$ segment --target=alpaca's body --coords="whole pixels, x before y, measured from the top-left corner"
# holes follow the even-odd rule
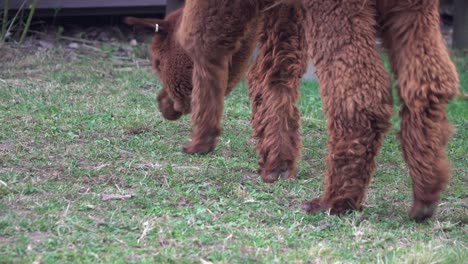
[[[449,139],[451,129],[447,119],[446,105],[457,93],[458,79],[454,65],[451,61],[440,32],[437,0],[348,0],[304,0],[302,6],[295,0],[269,8],[274,0],[187,0],[177,32],[177,42],[193,62],[193,90],[190,88],[192,120],[194,129],[191,142],[184,147],[186,153],[205,153],[214,149],[220,132],[224,95],[233,87],[229,73],[232,57],[244,47],[242,40],[252,31],[253,25],[258,25],[259,56],[249,72],[248,79],[252,104],[252,125],[260,158],[261,177],[267,182],[274,182],[280,175],[294,177],[296,162],[300,154],[300,116],[296,106],[300,79],[305,70],[307,43],[310,56],[317,70],[324,107],[328,119],[329,147],[324,195],[306,204],[305,211],[312,212],[329,210],[334,214],[360,208],[375,167],[375,158],[382,144],[383,137],[389,127],[393,109],[390,78],[386,72],[375,44],[377,34],[381,35],[389,54],[392,69],[396,76],[402,108],[400,137],[404,154],[413,180],[414,202],[409,216],[419,221],[431,216],[450,175],[445,149]],[[246,51],[250,52],[253,46],[247,45]]]

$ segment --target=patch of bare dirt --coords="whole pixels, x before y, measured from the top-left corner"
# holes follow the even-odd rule
[[[7,141],[0,143],[0,157],[5,156],[9,153],[15,149],[16,144],[12,141]],[[0,162],[0,171],[5,168],[2,168],[2,162]]]
[[[129,135],[138,135],[150,132],[151,130],[149,128],[145,127],[134,127],[136,128],[131,128],[126,131],[126,134]]]
[[[46,242],[51,235],[49,233],[39,232],[32,232],[28,233],[28,236],[30,243],[34,245],[39,244]]]
[[[121,177],[113,175],[102,175],[100,176],[83,178],[83,184],[91,189],[95,186],[105,184],[103,185],[113,186],[117,185],[121,188],[126,189],[130,187],[131,187],[125,179]]]
[[[35,212],[31,210],[29,210],[21,209],[21,206],[16,206],[19,208],[15,209],[14,210],[15,214],[18,216],[26,216],[28,218],[36,217],[37,216]]]
[[[11,47],[10,45],[3,43],[4,44],[0,44],[0,69],[7,67],[16,61],[17,59],[22,53],[20,50]]]
[[[0,245],[3,244],[10,244],[14,242],[14,238],[10,237],[8,237],[0,235]]]
[[[3,152],[5,152],[13,149],[15,145],[14,142],[10,141],[8,141],[0,143],[0,153]]]
[[[193,205],[192,201],[191,200],[187,198],[183,198],[183,199],[174,204],[174,206],[181,207],[192,207]]]
[[[241,184],[243,184],[247,181],[259,182],[260,180],[260,175],[257,173],[247,173],[243,175]]]
[[[63,179],[63,176],[65,168],[59,167],[43,167],[45,168],[41,168],[36,171],[38,173],[37,175],[43,180],[41,181],[48,180],[54,180]]]

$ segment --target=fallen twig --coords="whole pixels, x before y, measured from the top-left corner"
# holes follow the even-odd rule
[[[0,180],[0,185],[4,185],[5,187],[9,187],[8,186],[4,181]]]
[[[79,38],[64,36],[57,36],[57,38],[65,40],[87,44],[93,45],[102,44],[101,42],[92,40],[82,39],[84,38]],[[30,30],[30,32],[35,34],[44,36],[48,34],[43,32],[32,30]]]
[[[206,260],[202,258],[200,258],[200,260],[201,264],[213,264],[213,262]]]
[[[106,167],[107,167],[111,164],[103,164],[101,165],[97,166],[93,169],[96,171],[99,171]]]
[[[130,72],[134,69],[130,67],[126,67],[124,68],[116,68],[115,70],[119,72]]]
[[[102,201],[115,200],[120,200],[129,199],[135,196],[132,194],[121,195],[117,194],[101,194],[101,199]]]
[[[150,221],[145,221],[143,224],[143,231],[139,238],[138,237],[137,243],[140,244],[140,242],[144,240],[149,232],[154,229],[153,223]]]
[[[94,46],[86,44],[82,44],[82,47],[84,47],[88,49],[90,49],[97,52],[101,53],[105,53],[103,50]]]
[[[59,36],[60,39],[68,40],[70,41],[79,42],[87,44],[91,44],[95,45],[97,44],[101,44],[101,42],[97,41],[90,40],[79,38],[70,37],[64,36]]]

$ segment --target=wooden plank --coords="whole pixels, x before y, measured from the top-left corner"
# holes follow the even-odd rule
[[[126,0],[39,0],[37,6],[38,9],[64,9],[87,8],[101,8],[136,7],[165,6],[168,0],[132,0],[134,1]],[[24,1],[22,0],[10,0],[9,7],[10,5],[10,9],[18,9]],[[4,8],[3,7],[4,0],[0,0],[0,8]],[[26,5],[28,7],[33,0],[27,0]]]

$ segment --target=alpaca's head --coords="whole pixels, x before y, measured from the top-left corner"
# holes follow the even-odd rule
[[[139,18],[129,17],[125,18],[124,22],[129,25],[140,26],[147,28],[151,28],[155,33],[149,48],[152,66],[162,82],[164,86],[157,96],[159,109],[163,116],[169,120],[177,120],[184,114],[190,113],[191,106],[192,78],[193,62],[175,39],[175,34],[182,15],[182,8],[167,16],[164,20],[156,19]]]

